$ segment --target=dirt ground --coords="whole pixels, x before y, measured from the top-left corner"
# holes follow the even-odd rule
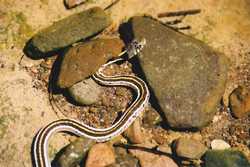
[[[36,78],[26,70],[41,62],[41,60],[31,60],[24,56],[23,48],[28,39],[34,35],[40,29],[47,26],[60,19],[72,14],[94,6],[99,6],[104,8],[112,2],[111,0],[95,0],[71,10],[66,10],[62,0],[0,0],[0,144],[0,166],[11,167],[31,167],[31,145],[33,138],[40,127],[58,118],[51,108],[48,98],[47,88]],[[107,11],[113,19],[113,28],[117,28],[120,23],[125,21],[132,16],[146,14],[157,18],[157,14],[164,12],[192,9],[201,9],[201,14],[186,17],[180,26],[190,25],[193,29],[181,31],[185,33],[203,41],[216,50],[230,59],[230,66],[227,86],[223,101],[226,106],[228,105],[228,96],[235,87],[240,84],[250,85],[249,75],[250,51],[250,1],[246,0],[205,0],[201,1],[189,0],[119,0],[121,1]],[[52,138],[51,145],[50,154],[54,153],[56,149],[64,145],[69,142],[69,137],[62,135]],[[174,18],[164,18],[159,20],[164,21],[176,19]],[[249,151],[245,153],[250,157]]]

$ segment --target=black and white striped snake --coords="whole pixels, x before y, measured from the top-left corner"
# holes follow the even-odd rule
[[[54,134],[58,132],[69,132],[74,134],[78,136],[81,136],[95,140],[98,142],[102,142],[107,141],[116,136],[120,134],[129,127],[140,114],[144,109],[145,105],[147,105],[150,96],[148,88],[145,82],[141,79],[135,76],[128,75],[120,76],[108,76],[102,73],[103,69],[107,66],[116,62],[123,60],[120,56],[118,58],[103,65],[92,77],[95,81],[102,85],[115,86],[124,86],[129,87],[135,90],[136,94],[136,98],[130,106],[126,109],[124,113],[119,119],[119,120],[110,127],[106,128],[97,128],[91,127],[76,120],[72,119],[60,119],[52,122],[40,130],[37,134],[34,140],[33,147],[33,153],[34,163],[35,167],[51,167],[51,163],[48,156],[48,141],[50,137]],[[140,43],[135,40],[129,45],[125,51],[120,54],[121,55],[127,52],[129,59],[141,51],[144,46],[146,42],[144,38]]]

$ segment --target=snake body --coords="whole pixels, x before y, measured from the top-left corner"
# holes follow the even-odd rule
[[[40,130],[37,134],[34,140],[33,147],[33,151],[34,163],[35,167],[51,167],[51,163],[48,156],[48,142],[50,137],[54,134],[60,132],[69,132],[75,134],[73,135],[81,136],[95,140],[98,142],[102,142],[107,141],[116,136],[120,134],[129,127],[143,110],[149,99],[149,91],[147,86],[145,82],[141,79],[135,76],[128,75],[120,76],[107,76],[102,72],[105,67],[109,65],[117,62],[123,60],[123,59],[119,57],[114,60],[109,62],[105,64],[94,74],[92,76],[95,81],[102,85],[111,86],[124,86],[129,87],[135,90],[137,96],[130,106],[126,109],[124,113],[119,119],[119,120],[110,127],[106,128],[95,128],[73,119],[60,119],[52,122]],[[126,51],[128,54],[129,58],[139,53],[145,44],[145,41],[139,42],[135,41],[131,43]]]

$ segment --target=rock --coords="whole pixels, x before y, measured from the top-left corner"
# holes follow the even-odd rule
[[[69,93],[74,100],[78,103],[82,105],[89,105],[95,103],[99,100],[100,95],[102,91],[101,87],[92,79],[90,78],[85,80],[84,80],[75,84],[71,87],[68,89]]]
[[[129,151],[131,154],[139,159],[141,167],[178,167],[178,165],[170,158],[164,155],[160,155],[145,151],[137,149],[129,149]]]
[[[59,87],[64,88],[69,87],[78,82],[82,80],[96,72],[98,68],[108,60],[113,57],[118,55],[122,50],[124,46],[123,42],[119,39],[117,38],[114,38],[110,39],[98,39],[72,47],[65,55],[62,61],[61,68],[59,72],[58,80],[57,83]]]
[[[180,157],[191,159],[200,159],[202,155],[206,152],[206,148],[203,144],[198,141],[193,139],[184,138],[180,138],[178,139],[177,139],[174,145],[174,147],[176,154]]]
[[[216,139],[212,141],[211,144],[211,148],[214,150],[220,150],[229,149],[231,147],[228,143],[223,140],[220,139]]]
[[[116,149],[115,147],[116,157],[116,163],[112,164],[106,167],[138,167],[138,160],[131,155],[127,153],[127,150],[122,148],[117,147]]]
[[[162,121],[162,119],[157,111],[152,107],[147,107],[146,110],[143,115],[143,126],[148,128],[152,128],[154,127]]]
[[[168,133],[168,131],[165,131],[167,130],[160,127],[157,127],[155,128],[150,129],[152,130],[151,132],[153,136],[152,135],[153,140],[154,140],[159,144],[163,144],[167,142],[169,138]]]
[[[77,139],[66,147],[65,151],[63,152],[58,161],[59,166],[62,167],[75,167],[76,164],[79,164],[86,155],[89,149],[95,142],[92,140],[84,138],[79,138]]]
[[[109,16],[104,12],[104,10],[98,7],[94,7],[85,11],[75,14],[63,19],[56,22],[52,25],[42,30],[35,35],[31,40],[28,47],[34,51],[45,53],[53,51],[70,45],[82,39],[85,39],[101,31],[111,24],[111,20]],[[37,54],[30,54],[33,56],[37,56]],[[39,58],[38,56],[34,58]]]
[[[237,151],[233,150],[210,150],[206,152],[205,157],[205,163],[204,167],[250,167],[250,164],[242,152]]]
[[[163,145],[159,145],[157,148],[158,151],[168,154],[172,154],[172,152],[171,147],[166,144],[161,144]]]
[[[88,0],[64,0],[65,6],[69,9],[75,7],[80,4],[85,2]]]
[[[86,165],[83,167],[104,167],[109,165],[115,163],[115,154],[112,146],[108,144],[104,143],[100,143],[95,145],[94,145],[89,152],[86,162]]]
[[[234,90],[231,94],[229,98],[229,102],[230,108],[232,112],[233,115],[237,118],[242,118],[247,116],[250,115],[250,90],[243,86],[240,86]]]
[[[142,128],[141,126],[140,119],[136,119],[132,125],[124,132],[125,136],[129,139],[130,142],[135,144],[139,144],[144,142],[145,138],[144,134],[141,129]]]
[[[140,16],[131,18],[130,23],[134,38],[138,40],[145,38],[147,43],[138,58],[141,67],[149,84],[152,89],[165,116],[170,126],[176,128],[201,128],[209,123],[212,119],[225,89],[227,65],[227,59],[221,55],[216,55],[214,51],[202,42],[178,32],[164,25],[159,22],[148,17],[138,17]]]

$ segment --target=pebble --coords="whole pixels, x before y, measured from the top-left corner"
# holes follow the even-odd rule
[[[168,133],[166,130],[160,127],[155,127],[157,128],[152,128],[152,135],[154,136],[152,136],[155,141],[159,144],[163,144],[168,141],[168,137],[170,136],[167,135]]]
[[[85,166],[82,167],[104,167],[112,164],[115,163],[115,154],[114,150],[112,146],[106,143],[101,143],[94,145],[90,150],[88,154],[88,155]]]
[[[80,163],[80,161],[86,157],[87,153],[91,146],[92,146],[95,144],[94,140],[92,140],[84,138],[79,138],[77,139],[66,147],[65,150],[59,158],[58,163],[60,167],[75,167],[75,165]]]
[[[177,156],[190,159],[200,159],[202,155],[206,152],[206,148],[202,143],[198,141],[193,139],[184,138],[180,138],[175,141],[174,146],[175,154],[176,152]]]
[[[231,150],[208,150],[205,155],[204,160],[205,160],[204,165],[204,167],[250,167],[250,163],[249,162],[242,152],[236,151],[237,150],[233,150],[229,149]]]
[[[111,19],[104,11],[104,10],[98,7],[94,7],[76,14],[74,14],[68,17],[63,19],[56,22],[52,25],[46,28],[41,30],[32,38],[30,42],[26,47],[28,55],[34,58],[42,58],[38,56],[43,56],[43,54],[63,48],[72,44],[80,40],[85,39],[101,31],[107,27],[111,24]],[[35,54],[37,53],[43,53],[41,54]]]
[[[162,144],[162,145],[157,146],[157,151],[163,152],[168,154],[172,154],[172,152],[171,147],[166,144]]]
[[[143,126],[147,128],[152,128],[154,127],[162,121],[162,119],[158,112],[152,107],[150,106],[146,108],[146,110],[143,115]]]
[[[235,118],[239,118],[248,117],[246,116],[250,115],[250,93],[249,89],[244,86],[240,86],[234,90],[229,97],[229,102],[230,108],[232,112],[233,116],[237,117]]]
[[[84,80],[75,84],[68,89],[70,96],[78,103],[82,105],[90,105],[96,103],[99,99],[102,92],[102,90],[100,86],[91,78]]]
[[[112,164],[106,167],[136,167],[140,166],[138,165],[139,161],[136,158],[131,155],[127,153],[127,150],[123,148],[117,147],[116,149],[115,147],[116,157],[116,163]]]
[[[78,5],[83,3],[87,1],[88,0],[64,0],[65,5],[68,9],[78,6]]]
[[[167,156],[163,155],[159,155],[154,153],[149,152],[137,149],[129,149],[129,151],[131,154],[139,159],[141,167],[178,167],[178,166],[172,159]]]
[[[223,140],[220,139],[216,139],[212,141],[211,144],[211,148],[214,150],[220,150],[229,149],[231,147],[228,143]]]
[[[124,45],[123,41],[118,38],[111,38],[107,39],[97,39],[81,44],[80,44],[69,49],[66,53],[62,61],[61,67],[59,73],[57,84],[59,87],[64,88],[70,87],[76,83],[85,79],[97,71],[99,67],[108,61],[109,59],[114,57],[118,55],[122,50],[124,46]]]
[[[166,118],[166,124],[168,123],[171,127],[184,129],[193,128],[201,128],[211,122],[217,107],[220,103],[221,98],[224,92],[227,75],[227,69],[228,65],[226,57],[222,55],[218,55],[209,47],[204,43],[174,30],[149,17],[135,16],[129,22],[133,36],[136,40],[146,39],[146,44],[141,53],[137,56],[141,67],[150,86],[151,87]]]
[[[142,128],[141,126],[140,119],[136,119],[132,125],[124,132],[124,135],[128,138],[131,143],[135,144],[139,144],[144,142],[145,140],[145,136],[144,136],[145,134],[143,133],[141,128]]]

